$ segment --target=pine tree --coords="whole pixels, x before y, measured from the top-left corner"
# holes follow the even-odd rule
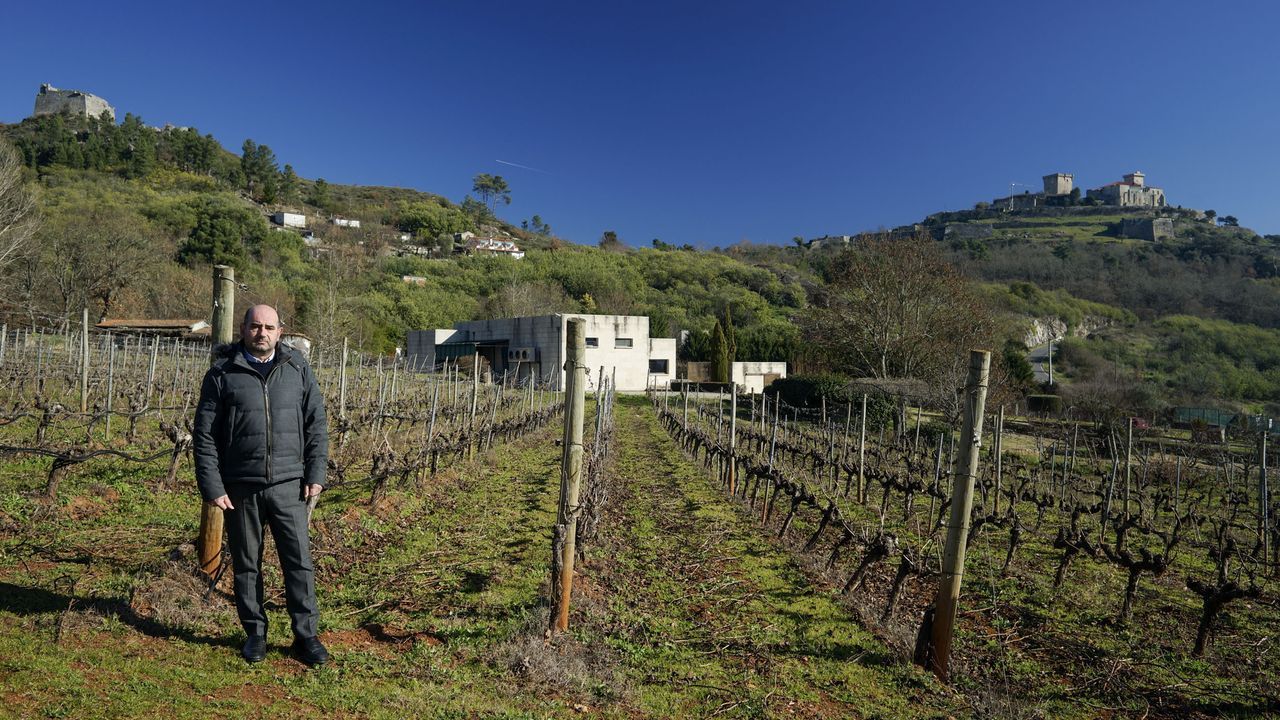
[[[711,346],[712,378],[713,382],[726,383],[730,381],[731,373],[731,363],[729,347],[724,331],[718,319],[712,331]]]

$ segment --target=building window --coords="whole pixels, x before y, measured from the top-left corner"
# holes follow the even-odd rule
[[[633,343],[631,338],[625,338],[619,337],[615,339],[615,348],[628,348],[628,349],[633,347]]]
[[[585,347],[590,348],[598,348],[599,346],[598,337],[585,337]]]
[[[649,374],[669,374],[669,359],[649,359]]]

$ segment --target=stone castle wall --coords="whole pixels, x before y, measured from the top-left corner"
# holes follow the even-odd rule
[[[105,111],[114,122],[115,110],[103,98],[76,90],[60,90],[47,84],[42,86],[36,97],[33,116],[50,115],[64,112],[83,117],[98,117]]]

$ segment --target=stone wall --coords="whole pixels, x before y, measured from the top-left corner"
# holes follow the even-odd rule
[[[114,122],[116,112],[103,98],[76,90],[60,90],[45,83],[37,94],[33,116],[57,114],[63,112],[86,117],[98,117],[105,111]]]
[[[1154,241],[1174,238],[1173,220],[1166,218],[1124,218],[1121,223],[1120,234],[1124,237]]]

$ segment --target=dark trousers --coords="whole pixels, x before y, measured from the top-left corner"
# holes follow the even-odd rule
[[[229,549],[233,562],[235,598],[238,616],[246,632],[251,635],[266,635],[267,619],[263,609],[263,583],[261,571],[265,527],[270,526],[284,575],[286,602],[294,635],[298,637],[313,637],[317,635],[318,614],[314,585],[314,570],[309,548],[306,501],[303,497],[303,481],[296,479],[265,487],[229,488],[229,495],[235,509],[224,513]]]

